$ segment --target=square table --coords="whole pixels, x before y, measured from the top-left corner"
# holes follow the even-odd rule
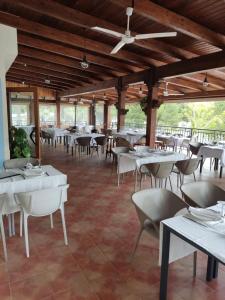
[[[151,163],[172,162],[176,163],[175,162],[183,160],[187,158],[185,154],[181,153],[162,151],[154,149],[149,149],[149,151],[145,150],[146,151],[138,151],[134,152],[132,151],[129,153],[121,153],[118,158],[117,174],[118,176],[118,184],[119,186],[120,178],[120,174],[126,173],[131,171],[135,171],[135,189],[136,191],[138,173],[142,165]]]
[[[183,216],[178,216],[162,221],[161,224],[162,228],[161,233],[160,240],[163,240],[161,245],[162,249],[161,271],[160,288],[160,300],[167,300],[167,285],[169,264],[171,245],[172,241],[171,236],[175,236],[185,243],[190,245],[208,255],[208,260],[207,277],[210,281],[212,277],[216,278],[218,269],[218,262],[225,264],[225,234],[219,233],[212,230],[188,219]]]

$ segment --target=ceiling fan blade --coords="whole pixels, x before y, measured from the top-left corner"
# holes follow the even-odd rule
[[[135,39],[139,40],[153,38],[171,37],[173,37],[177,35],[177,32],[165,32],[161,33],[157,33],[143,34],[139,34],[135,36]]]
[[[124,34],[111,30],[104,28],[96,26],[94,27],[93,27],[90,29],[97,31],[107,34],[111,35],[115,37],[122,38]]]
[[[116,54],[126,43],[125,42],[121,40],[113,49],[111,52],[111,54]]]

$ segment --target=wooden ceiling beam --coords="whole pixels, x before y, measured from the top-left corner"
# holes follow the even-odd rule
[[[215,53],[206,55],[199,57],[178,62],[166,65],[167,66],[162,66],[156,69],[156,75],[158,79],[165,78],[171,78],[177,76],[185,75],[187,74],[200,72],[208,70],[215,68],[221,68],[225,66],[225,50],[221,51]],[[118,84],[118,79],[114,79],[110,80],[94,85],[89,85],[85,86],[80,89],[71,89],[62,93],[61,92],[61,96],[74,95],[89,93],[92,91],[104,90],[115,87],[116,84]],[[128,75],[122,77],[122,84],[126,85],[134,83],[142,82],[148,79],[150,75],[151,70],[146,70]]]
[[[41,50],[35,49],[28,47],[24,46],[20,46],[18,50],[18,54],[35,60],[35,59],[39,58],[37,59],[47,62],[53,63],[64,66],[70,67],[80,71],[81,74],[89,76],[99,80],[108,79],[112,77],[106,74],[103,75],[102,73],[98,74],[99,70],[99,68],[97,72],[93,67],[86,70],[81,69],[80,65],[79,64],[76,60],[66,57]]]
[[[53,82],[59,83],[64,85],[70,87],[82,86],[82,84],[83,83],[75,81],[77,82],[72,81],[72,82],[68,80],[60,78],[55,77],[55,76],[48,75],[36,73],[28,70],[22,70],[17,68],[11,67],[9,71],[7,72],[12,73],[19,74],[22,76],[29,76],[32,78],[39,78],[44,80],[47,79],[51,80]]]
[[[34,48],[40,50],[45,51],[56,54],[71,58],[71,59],[78,60],[79,65],[83,57],[83,53],[82,51],[78,51],[75,49],[66,47],[40,38],[36,38],[29,36],[25,34],[19,33],[18,36],[18,41],[19,45],[21,45]],[[118,72],[110,69],[105,66],[103,66],[97,65],[92,63],[93,64],[90,64],[89,70],[91,69],[98,73],[104,73],[112,77],[114,76],[118,76],[125,73]],[[87,54],[87,60],[89,56]]]
[[[0,12],[0,19],[3,24],[15,27],[19,30],[23,32],[34,34],[40,37],[44,37],[58,42],[62,42],[75,47],[81,48],[84,43],[84,37],[68,32],[59,30],[42,24],[27,20],[21,17]],[[124,50],[120,50],[117,54],[116,57],[111,54],[112,46],[91,39],[85,38],[85,48],[90,51],[109,56],[109,57],[113,57],[113,61],[104,57],[95,57],[95,55],[89,54],[88,55],[89,60],[94,63],[101,65],[105,63],[109,64],[112,69],[121,69],[125,68],[128,72],[133,70],[132,68],[117,60],[120,60],[131,63],[135,66],[139,67],[139,64],[143,66],[150,66],[153,62],[158,63],[149,58],[144,58],[132,52]],[[82,51],[80,57],[82,60],[83,53]],[[43,9],[42,15],[44,11]]]
[[[213,76],[211,76],[208,72],[207,74],[207,78],[209,85],[210,86],[216,89],[225,89],[225,82],[224,80],[218,79]],[[185,78],[185,79],[197,82],[203,86],[203,82],[205,79],[206,74],[204,73],[195,73],[197,74],[193,74],[184,76],[182,77]],[[204,86],[203,89],[204,91]]]
[[[31,79],[28,79],[25,81],[25,85],[30,85],[38,87],[43,87],[48,88],[54,90],[63,91],[63,88],[61,87],[51,85],[47,85],[43,83],[39,82],[36,81]],[[6,80],[13,82],[19,83],[22,84],[21,78],[20,80],[18,77],[10,75],[7,75],[6,78]]]
[[[150,19],[165,26],[166,26],[193,38],[216,46],[224,50],[225,42],[225,36],[210,29],[202,25],[172,11],[149,0],[140,0],[135,2],[135,13],[136,13],[148,19]],[[124,7],[130,6],[130,0],[112,0],[112,2]]]
[[[72,75],[66,74],[48,69],[38,67],[34,67],[29,65],[24,66],[24,64],[17,63],[16,60],[11,67],[10,69],[16,69],[25,71],[29,72],[33,72],[40,75],[50,76],[54,77],[63,81],[65,80],[72,83],[76,84],[77,83],[89,83],[90,85],[91,81],[90,80],[80,77]]]
[[[16,2],[13,0],[6,0],[2,1],[15,7],[18,6],[28,9],[32,10],[46,16],[52,17],[67,23],[85,28],[90,28],[95,26],[99,26],[103,27],[122,33],[126,30],[122,27],[109,22],[103,19],[82,12],[51,0],[46,1],[44,0],[34,1],[36,0],[21,0]],[[136,40],[134,44],[142,48],[153,51],[157,53],[168,54],[172,58],[192,58],[193,54],[190,52],[181,48],[171,45],[160,40],[152,39],[148,40],[138,41]],[[138,32],[133,32],[134,36]],[[154,59],[154,52],[152,56]]]
[[[100,79],[96,80],[98,79],[93,78],[93,73],[91,73],[83,72],[77,69],[70,67],[63,65],[65,66],[55,63],[54,63],[44,60],[37,59],[33,57],[28,57],[20,55],[18,55],[15,61],[15,63],[17,63],[24,66],[24,65],[28,66],[41,68],[45,70],[50,70],[54,72],[54,71],[62,73],[64,75],[75,76],[85,81],[86,80],[92,82],[92,83],[100,81]]]
[[[54,81],[51,81],[50,84],[45,83],[45,81],[41,78],[35,77],[31,77],[19,74],[20,73],[10,72],[8,75],[8,76],[20,79],[21,77],[21,81],[26,82],[29,80],[37,82],[42,84],[43,83],[47,86],[49,85],[53,87],[63,88],[62,89],[64,90],[69,88],[73,88],[73,86],[71,86],[65,83],[62,84],[62,83]]]

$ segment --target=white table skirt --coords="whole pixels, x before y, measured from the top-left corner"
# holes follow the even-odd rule
[[[184,140],[190,140],[189,138],[185,137],[172,136],[160,135],[155,136],[158,138],[163,138],[168,140],[169,141],[170,141],[169,145],[172,146],[174,146],[176,148],[180,147],[182,144]]]
[[[224,148],[221,146],[201,146],[199,150],[198,155],[200,158],[202,155],[203,159],[210,158],[216,158],[220,160],[220,163],[223,168],[225,165],[225,148]]]
[[[142,166],[140,165],[151,163],[169,162],[171,161],[175,162],[186,159],[187,158],[185,154],[173,152],[173,153],[169,155],[163,156],[158,153],[161,153],[157,151],[154,153],[150,153],[146,154],[146,157],[139,157],[136,155],[129,153],[123,153],[119,155],[118,162],[118,171],[117,169],[118,174],[126,173],[127,172],[137,170]]]
[[[57,128],[55,127],[53,128],[42,128],[42,132],[43,131],[47,133],[51,136],[53,140],[56,140],[58,136],[59,137],[63,137],[69,132],[66,130],[61,128]]]
[[[139,140],[147,134],[143,132],[119,132],[112,135],[115,137],[120,137],[126,139],[131,145],[135,144]]]
[[[21,178],[23,177],[17,178],[11,177],[11,180],[16,180],[12,181],[5,182],[5,180],[1,181],[0,179],[0,194],[7,193],[9,197],[9,201],[5,204],[4,211],[11,213],[15,212],[20,210],[14,199],[14,193],[24,192],[28,192],[43,189],[51,188],[67,184],[67,176],[56,169],[49,165],[45,165],[47,166],[42,166],[44,172],[47,172],[48,175],[37,176],[33,177],[29,177],[26,179]],[[67,201],[67,191],[63,196],[63,202]],[[16,170],[15,168],[15,172],[21,173],[21,170]]]
[[[74,144],[78,144],[77,143],[76,139],[80,137],[91,137],[91,145],[95,144],[95,140],[93,140],[97,137],[101,137],[105,135],[96,133],[86,134],[79,134],[75,133],[73,134],[66,134],[66,135],[68,138],[68,142],[67,142],[70,147],[74,146]]]

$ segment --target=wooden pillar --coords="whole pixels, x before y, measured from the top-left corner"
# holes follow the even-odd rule
[[[149,75],[145,82],[146,83],[148,88],[147,103],[146,116],[147,114],[146,134],[146,145],[150,146],[150,147],[154,148],[155,144],[156,127],[156,123],[157,109],[159,107],[158,94],[158,89],[156,76],[154,68]]]
[[[126,94],[128,86],[124,86],[123,87],[121,79],[120,81],[119,79],[118,83],[119,84],[115,87],[117,91],[118,96],[117,111],[117,130],[118,132],[124,127],[125,123],[125,114],[126,116],[125,110],[125,106]]]
[[[35,130],[35,144],[36,156],[39,160],[41,157],[40,140],[40,126],[39,111],[39,107],[38,92],[36,87],[33,92],[34,112]]]
[[[109,106],[108,102],[105,102],[104,105],[104,129],[107,130],[108,128],[108,121],[109,117],[108,119],[109,115],[108,117],[109,113]]]
[[[61,121],[60,106],[60,98],[56,93],[56,127],[60,128],[61,126]]]
[[[90,125],[93,125],[95,129],[96,127],[96,101],[93,100],[92,104],[90,106]]]

